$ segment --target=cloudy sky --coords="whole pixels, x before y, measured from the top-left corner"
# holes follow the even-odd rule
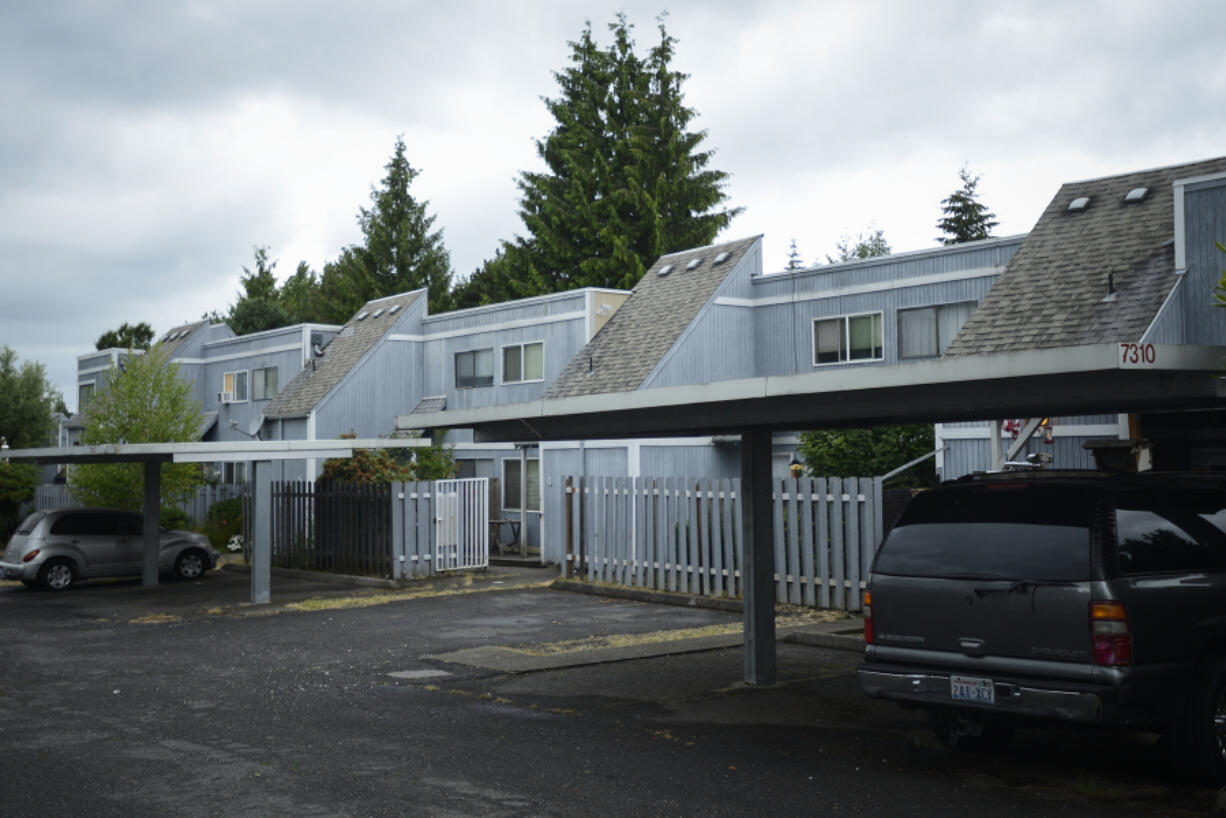
[[[5,4],[0,21],[0,344],[41,363],[75,407],[75,359],[120,322],[148,321],[158,332],[231,304],[254,245],[267,245],[282,277],[304,260],[317,270],[360,236],[355,220],[401,133],[419,176],[412,192],[429,203],[459,276],[469,273],[519,230],[515,177],[537,166],[533,144],[552,126],[540,98],[557,94],[551,72],[566,65],[568,45],[589,18],[600,35],[619,9],[636,25],[641,51],[651,44],[660,11],[679,43],[675,66],[692,75],[684,88],[719,168],[731,174],[728,203],[746,210],[720,238],[765,234],[766,266],[781,269],[793,237],[807,263],[824,258],[841,238],[879,227],[897,252],[934,246],[940,200],[956,188],[963,163],[982,176],[981,199],[999,216],[998,235],[1027,232],[1061,182],[1213,157],[1226,151],[1226,5],[1220,0],[834,2],[631,0],[623,2],[351,0],[347,2],[252,0],[52,0]]]

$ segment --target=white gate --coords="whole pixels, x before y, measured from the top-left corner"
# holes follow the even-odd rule
[[[434,481],[434,512],[435,542],[434,571],[462,570],[487,567],[489,562],[489,478],[467,478]]]

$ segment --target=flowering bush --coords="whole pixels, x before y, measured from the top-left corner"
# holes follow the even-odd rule
[[[241,534],[235,534],[228,540],[226,547],[229,552],[239,552],[243,550],[245,543]]]

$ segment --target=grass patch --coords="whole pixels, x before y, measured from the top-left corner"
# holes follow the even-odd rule
[[[163,624],[181,621],[182,617],[177,615],[157,613],[159,614],[150,614],[129,620],[133,624]]]

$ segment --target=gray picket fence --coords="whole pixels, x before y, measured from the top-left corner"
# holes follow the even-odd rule
[[[216,502],[239,497],[244,489],[241,485],[206,485],[199,486],[197,493],[192,497],[177,506],[197,524],[202,523],[208,511]],[[71,495],[70,487],[65,484],[43,484],[36,487],[36,492],[29,511],[42,511],[81,506]]]
[[[739,479],[586,477],[566,479],[563,527],[565,532],[564,574],[619,585],[729,598],[741,596],[743,555]],[[777,480],[773,492],[776,601],[806,606],[854,611],[861,609],[861,590],[883,532],[881,478],[802,478]]]

